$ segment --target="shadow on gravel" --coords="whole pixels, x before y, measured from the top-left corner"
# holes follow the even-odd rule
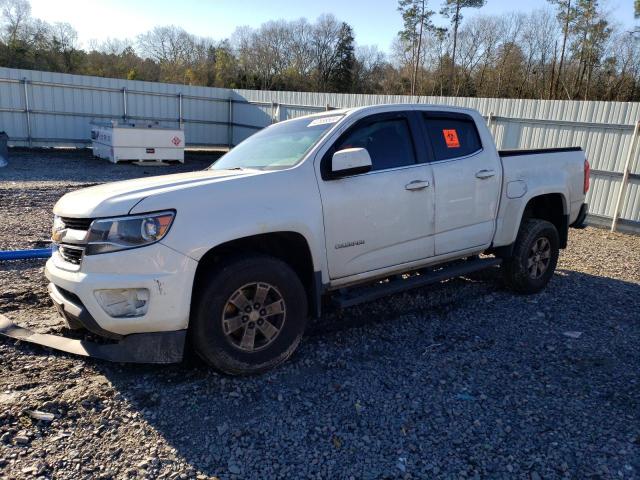
[[[517,296],[500,288],[496,269],[469,278],[452,280],[430,288],[396,296],[340,313],[331,311],[313,325],[297,353],[286,365],[259,377],[231,378],[216,374],[194,358],[170,367],[96,365],[119,392],[195,471],[224,478],[234,475],[243,478],[304,477],[370,478],[459,476],[501,478],[539,474],[545,479],[558,476],[608,478],[607,468],[625,464],[629,475],[640,474],[640,401],[638,397],[640,356],[639,285],[571,271],[558,271],[546,292],[531,297]],[[568,338],[566,331],[579,332],[579,338]]]

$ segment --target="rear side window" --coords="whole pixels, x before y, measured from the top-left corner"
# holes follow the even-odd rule
[[[455,115],[424,113],[423,118],[429,140],[433,149],[434,156],[436,161],[449,159],[466,156],[481,150],[482,146],[475,123],[472,118],[466,115]]]
[[[372,160],[372,170],[383,170],[415,164],[415,157],[411,134],[407,120],[403,118],[394,118],[370,122],[358,125],[339,140],[334,151],[350,148],[366,148]]]

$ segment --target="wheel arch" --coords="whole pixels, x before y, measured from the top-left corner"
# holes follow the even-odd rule
[[[569,206],[566,193],[561,191],[544,192],[532,192],[527,196],[517,201],[509,200],[509,204],[501,218],[498,219],[497,232],[493,250],[505,257],[510,255],[520,227],[527,218],[537,218],[551,222],[559,232],[560,248],[564,249],[567,245],[569,222]]]
[[[547,193],[535,196],[529,199],[523,210],[520,220],[520,224],[530,218],[535,218],[548,221],[554,225],[558,231],[560,248],[563,249],[567,246],[569,222],[569,207],[565,195],[559,191],[554,193]]]
[[[199,260],[195,275],[193,288],[195,293],[197,286],[207,272],[213,268],[223,260],[233,256],[239,256],[254,253],[268,255],[279,259],[285,262],[295,271],[303,285],[307,296],[310,314],[316,316],[320,315],[321,274],[314,266],[313,258],[310,246],[307,240],[302,234],[292,231],[277,231],[246,236],[222,243],[209,249]]]

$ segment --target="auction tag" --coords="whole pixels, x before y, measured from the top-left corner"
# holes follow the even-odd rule
[[[324,117],[318,118],[310,122],[307,126],[308,127],[313,127],[313,126],[329,124],[338,122],[342,117],[343,116],[326,116],[328,117]]]
[[[456,129],[443,129],[443,134],[448,149],[449,148],[460,148],[460,144]]]

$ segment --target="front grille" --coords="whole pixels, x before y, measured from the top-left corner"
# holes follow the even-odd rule
[[[89,230],[90,225],[94,219],[86,218],[80,218],[60,217],[66,228],[76,230],[86,231]]]
[[[60,246],[58,251],[61,256],[64,260],[68,262],[76,265],[80,265],[82,257],[84,250],[83,248],[77,248],[65,246]]]

